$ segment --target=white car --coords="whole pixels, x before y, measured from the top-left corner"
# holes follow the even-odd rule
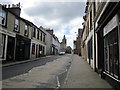
[[[60,52],[59,55],[65,55],[65,52]]]

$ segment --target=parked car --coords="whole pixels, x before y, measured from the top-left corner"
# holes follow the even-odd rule
[[[60,52],[59,55],[65,55],[65,52]]]

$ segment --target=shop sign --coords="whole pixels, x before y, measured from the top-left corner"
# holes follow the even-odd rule
[[[117,16],[116,14],[108,23],[104,28],[104,37],[106,35],[111,31],[118,25]]]
[[[15,37],[15,33],[2,29],[1,31],[0,29],[0,33],[2,33],[10,36]]]

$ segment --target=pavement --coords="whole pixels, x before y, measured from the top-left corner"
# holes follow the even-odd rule
[[[63,85],[61,85],[61,88],[113,88],[107,83],[109,82],[107,82],[103,79],[95,72],[91,69],[90,65],[86,62],[88,61],[83,60],[82,58],[77,55],[73,55],[72,58],[73,60],[70,68],[68,72],[65,80]]]
[[[19,61],[15,61],[7,63],[2,64],[2,67],[6,67],[19,64],[30,62],[38,60],[42,58],[50,57],[54,56],[53,55],[42,57],[29,59],[27,60]]]

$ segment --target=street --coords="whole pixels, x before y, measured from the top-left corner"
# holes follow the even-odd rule
[[[5,79],[15,76],[26,73],[34,67],[35,67],[39,66],[44,65],[49,62],[51,62],[61,57],[57,56],[52,56],[50,57],[42,58],[39,60],[25,63],[21,64],[19,64],[7,67],[3,67],[2,70],[2,79]]]
[[[2,87],[3,89],[10,88],[111,88],[111,90],[113,90],[113,88],[103,79],[95,72],[91,69],[88,63],[79,56],[78,55],[66,54],[67,55],[51,56],[45,57],[38,60],[25,63],[11,66],[5,67],[3,69],[3,74]]]
[[[64,55],[60,56],[56,56],[46,57],[39,60],[26,63],[15,65],[7,67],[4,67],[3,70],[3,80],[2,85],[3,83],[3,88],[54,88],[58,87],[60,82],[59,83],[58,77],[60,74],[61,73],[66,71],[67,68],[68,70],[68,66],[70,66],[72,59],[71,60],[71,55]]]

